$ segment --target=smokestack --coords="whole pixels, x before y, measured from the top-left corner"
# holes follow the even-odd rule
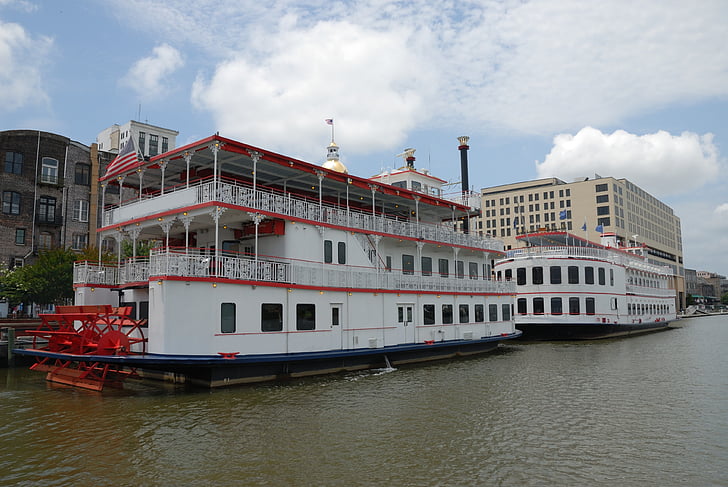
[[[467,152],[469,148],[468,144],[469,136],[458,136],[461,165],[461,180],[462,196],[464,204],[469,206],[469,190],[468,167],[468,156]],[[463,221],[463,229],[464,233],[469,233],[469,216],[467,216]]]

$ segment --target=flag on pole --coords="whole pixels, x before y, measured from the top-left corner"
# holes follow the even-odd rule
[[[604,229],[602,224],[600,224],[596,226],[595,231],[602,233],[604,232]]]
[[[587,225],[586,220],[581,228],[583,231],[587,231]]]
[[[325,119],[325,122],[329,125],[333,125],[333,119]]]
[[[562,210],[561,212],[560,210],[559,217],[562,221],[563,220],[567,218],[567,210]]]
[[[106,179],[117,174],[124,172],[134,167],[139,160],[139,156],[132,138],[130,137],[122,147],[116,158],[108,165],[104,178]]]

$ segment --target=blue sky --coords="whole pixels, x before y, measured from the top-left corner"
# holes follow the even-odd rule
[[[334,118],[343,160],[354,174],[367,177],[402,164],[395,156],[406,147],[416,147],[417,167],[429,167],[435,175],[454,182],[460,178],[456,136],[470,135],[470,181],[474,189],[553,175],[570,182],[574,177],[599,175],[627,178],[671,206],[682,221],[685,267],[728,274],[728,48],[728,2],[701,0],[693,2],[662,0],[591,2],[564,0],[518,1],[371,1],[133,0],[84,0],[64,1],[0,0],[0,129],[46,129],[89,145],[103,127],[135,119],[178,130],[180,145],[215,133],[314,162],[323,161],[330,134],[324,118]]]

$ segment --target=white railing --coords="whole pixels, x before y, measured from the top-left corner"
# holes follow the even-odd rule
[[[626,284],[626,292],[629,294],[641,295],[645,296],[666,297],[674,297],[676,293],[675,289],[663,288],[659,288],[635,285],[633,284]]]
[[[511,294],[515,292],[515,283],[511,281],[496,281],[449,277],[445,278],[438,275],[427,276],[402,274],[398,272],[387,272],[383,269],[367,268],[265,259],[257,259],[250,257],[212,256],[191,250],[187,252],[183,250],[167,251],[163,249],[153,251],[148,261],[137,261],[122,265],[118,272],[119,282],[103,284],[120,284],[143,281],[162,276],[227,279],[245,281],[255,281],[318,287],[331,287],[349,289],[374,289],[445,292],[502,293]],[[74,274],[74,284],[100,284],[98,277],[110,274],[109,270],[117,271],[115,266],[100,266],[86,262],[75,263]],[[94,268],[103,269],[98,272],[89,272]]]
[[[216,201],[306,220],[359,229],[368,232],[376,232],[426,240],[487,250],[503,251],[503,243],[499,240],[454,231],[452,223],[430,223],[402,220],[384,215],[373,215],[369,212],[321,203],[266,188],[253,190],[252,187],[224,182],[218,182],[216,189],[214,181],[204,181],[195,186],[179,189],[173,192],[129,203],[103,212],[103,226],[118,225],[130,220],[177,208]]]
[[[73,280],[74,283],[78,283],[104,285],[118,285],[120,282],[119,274],[117,266],[104,264],[100,265],[93,263],[84,261],[74,263]]]

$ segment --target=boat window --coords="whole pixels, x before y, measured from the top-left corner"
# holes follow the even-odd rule
[[[450,304],[446,304],[442,305],[442,323],[445,324],[449,324],[453,323],[453,306]]]
[[[579,272],[578,266],[568,266],[568,283],[571,284],[578,284],[579,282]]]
[[[464,262],[457,259],[456,264],[456,270],[457,278],[462,279],[464,278]]]
[[[438,262],[438,268],[440,276],[440,277],[447,278],[449,274],[449,261],[446,259],[439,259]]]
[[[498,321],[498,309],[497,304],[490,304],[489,307],[489,321],[493,322]]]
[[[588,296],[585,300],[585,306],[586,314],[589,315],[594,315],[595,313],[595,298],[589,297]]]
[[[491,273],[490,268],[490,264],[483,264],[483,278],[484,280],[488,280],[490,277]],[[509,274],[507,270],[507,274]]]
[[[296,330],[315,330],[315,304],[296,304]]]
[[[340,324],[340,308],[338,307],[332,307],[331,310],[332,311],[331,318],[331,325],[334,326],[339,326]]]
[[[511,318],[511,305],[509,304],[502,304],[502,320],[505,321],[509,321]]]
[[[617,310],[618,308],[618,301],[616,297],[612,297],[614,298],[611,298],[611,309],[613,310]]]
[[[573,315],[577,315],[580,314],[580,307],[579,298],[577,297],[570,297],[569,300],[569,314]]]
[[[505,280],[508,281],[512,280],[512,269],[506,269],[505,272]]]
[[[562,276],[561,267],[559,266],[551,266],[550,269],[550,283],[553,284],[561,284],[562,282]]]
[[[525,298],[518,298],[517,303],[517,310],[518,314],[523,315],[527,314],[527,299]]]
[[[474,306],[475,322],[481,323],[485,321],[484,310],[484,305],[482,304],[475,304]]]
[[[544,314],[544,298],[538,297],[533,299],[533,313],[536,314]]]
[[[537,266],[532,268],[532,284],[543,284],[543,267],[539,266]]]
[[[478,263],[476,262],[469,262],[469,278],[472,279],[478,279]]]
[[[520,267],[518,268],[517,269],[517,285],[525,285],[526,283],[526,268],[524,267]]]
[[[423,256],[421,259],[421,265],[422,269],[421,271],[423,276],[431,276],[432,274],[432,258]]]
[[[385,259],[385,269],[387,272],[391,272],[392,268],[392,257],[390,256],[386,256]]]
[[[610,268],[610,286],[614,286],[614,269]]]
[[[599,268],[598,269],[598,273],[599,285],[604,285],[606,284],[605,275],[605,269],[601,267]]]
[[[585,268],[585,283],[588,284],[594,284],[594,268],[590,266],[586,267]]]
[[[402,273],[406,275],[410,275],[414,274],[414,255],[404,254],[402,256]]]
[[[235,333],[236,329],[236,307],[235,303],[221,303],[221,333]]]
[[[265,332],[278,331],[282,331],[283,327],[283,308],[282,304],[276,303],[261,303],[261,331]]]
[[[338,242],[338,247],[337,251],[338,263],[341,264],[346,264],[346,243],[344,242]]]
[[[333,261],[333,244],[331,240],[324,240],[324,262],[327,263],[332,263]]]
[[[423,307],[423,321],[425,325],[430,325],[435,323],[435,304],[424,304]]]
[[[469,313],[469,305],[467,304],[460,304],[459,307],[459,323],[468,323],[470,322]]]
[[[550,302],[551,308],[551,314],[554,315],[559,315],[563,314],[562,303],[562,298],[558,297],[552,297]]]

